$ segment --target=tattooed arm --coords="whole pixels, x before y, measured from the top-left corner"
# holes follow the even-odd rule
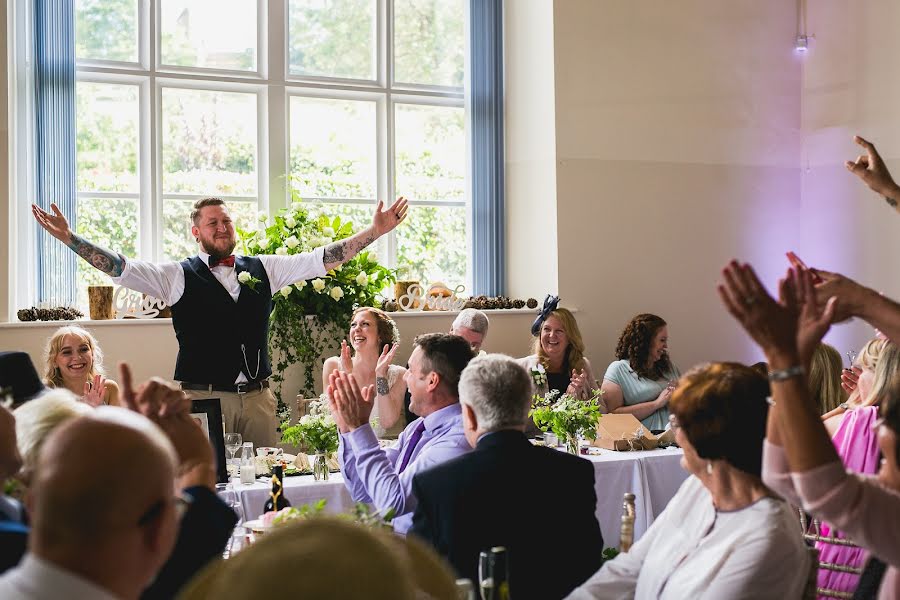
[[[55,214],[51,214],[32,204],[32,211],[38,223],[50,234],[61,241],[95,268],[113,277],[120,277],[125,267],[125,258],[121,255],[93,244],[77,235],[71,230],[65,217],[55,203],[50,206]]]
[[[406,217],[408,210],[408,201],[402,197],[385,210],[382,200],[378,202],[371,226],[349,238],[332,243],[325,247],[323,255],[323,262],[326,270],[330,270],[349,261],[361,251],[372,243],[382,235],[392,230]]]

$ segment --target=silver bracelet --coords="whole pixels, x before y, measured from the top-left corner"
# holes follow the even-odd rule
[[[387,377],[382,377],[376,376],[376,391],[378,395],[388,395],[390,391]]]
[[[768,379],[772,382],[782,382],[796,377],[805,375],[805,370],[801,365],[797,365],[784,369],[772,371],[768,372]]]

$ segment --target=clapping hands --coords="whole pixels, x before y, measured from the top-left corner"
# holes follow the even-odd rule
[[[352,374],[338,371],[334,371],[329,375],[328,393],[330,408],[340,431],[346,433],[364,425],[369,422],[373,407],[374,389],[372,385],[360,387]]]
[[[733,261],[722,271],[724,282],[718,286],[718,292],[729,313],[734,317],[761,348],[771,361],[772,357],[792,359],[799,359],[802,365],[808,364],[814,349],[829,328],[835,313],[835,299],[831,298],[822,306],[817,301],[810,271],[802,267],[790,269],[786,277],[779,282],[779,301],[775,301],[764,288],[750,265]]]

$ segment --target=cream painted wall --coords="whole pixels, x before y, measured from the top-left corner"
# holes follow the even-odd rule
[[[774,0],[659,2],[597,2],[593,0],[564,0],[554,4],[559,289],[564,303],[581,308],[578,318],[592,360],[603,368],[611,359],[619,333],[628,320],[639,312],[654,312],[668,320],[672,358],[683,369],[701,361],[716,359],[757,360],[756,354],[721,306],[715,290],[719,270],[732,256],[755,262],[770,282],[787,266],[782,252],[798,247],[796,222],[800,195],[800,64],[791,53],[796,18],[793,3]]]
[[[899,261],[900,251],[900,217],[843,167],[844,160],[853,159],[863,151],[851,141],[854,134],[862,135],[876,144],[895,176],[900,174],[900,78],[896,74],[895,58],[900,49],[896,36],[897,25],[900,21],[900,4],[886,0],[850,4],[837,0],[818,0],[808,4],[808,31],[816,36],[804,63],[803,84],[803,109],[802,214],[808,262],[842,272],[895,298],[900,297]],[[850,324],[834,327],[827,340],[843,350],[858,346],[873,334],[871,328],[858,320]]]
[[[536,297],[540,300],[548,293],[556,293],[558,289],[556,178],[556,133],[554,95],[553,0],[513,0],[505,3],[505,67],[506,173],[508,294],[513,297]]]

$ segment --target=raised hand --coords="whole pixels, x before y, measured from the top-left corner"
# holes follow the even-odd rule
[[[729,312],[769,357],[775,356],[800,358],[801,333],[805,352],[810,343],[817,343],[827,330],[834,315],[834,301],[830,299],[824,308],[812,300],[812,285],[810,273],[804,269],[790,269],[788,278],[780,282],[781,302],[776,302],[767,292],[750,266],[732,261],[723,271],[724,284],[718,286],[719,295]]]
[[[199,464],[210,465],[215,473],[215,461],[212,448],[207,436],[195,421],[189,416],[190,408],[190,401],[184,392],[174,385],[159,378],[152,378],[134,390],[131,370],[125,362],[119,364],[123,404],[128,408],[145,416],[154,422],[163,430],[174,446],[179,457],[181,473],[192,470]],[[214,487],[215,479],[214,475],[210,487]]]
[[[570,379],[570,383],[567,388],[566,393],[580,399],[586,398],[587,393],[586,386],[586,374],[583,368],[580,372],[573,369]]]
[[[788,276],[779,283],[781,304],[793,306],[798,311],[797,332],[797,343],[801,364],[807,367],[811,362],[812,356],[816,347],[830,327],[834,315],[835,299],[829,299],[822,308],[817,301],[812,274],[805,266],[788,271]]]
[[[39,224],[50,234],[64,243],[68,245],[71,240],[71,232],[68,221],[55,203],[51,203],[52,215],[35,204],[32,204],[32,213]]]
[[[822,282],[814,286],[817,300],[820,305],[824,305],[830,298],[835,298],[834,322],[840,322],[846,320],[859,313],[862,306],[871,290],[840,274],[817,269],[815,271]]]
[[[329,378],[331,396],[333,409],[336,413],[335,418],[340,426],[341,422],[347,430],[351,431],[368,423],[373,408],[374,386],[370,385],[360,388],[353,374],[338,372],[333,372]]]
[[[885,196],[893,207],[897,209],[898,189],[887,168],[873,144],[859,136],[855,136],[853,140],[865,150],[865,154],[859,155],[855,161],[845,161],[845,167],[859,178],[871,189],[880,195]]]
[[[841,374],[841,386],[848,394],[857,389],[859,377],[862,372],[861,368],[857,366],[854,366],[850,369],[844,369]]]
[[[104,404],[104,400],[106,393],[105,385],[106,381],[102,375],[96,374],[93,379],[85,382],[82,400],[88,404],[94,407]]]
[[[350,373],[353,371],[353,364],[352,359],[350,353],[350,349],[349,345],[346,340],[342,340],[341,342],[340,365],[340,369],[345,372]]]
[[[375,370],[376,376],[382,377],[386,377],[388,373],[389,367],[393,362],[394,356],[400,344],[395,343],[391,345],[385,344],[376,364]]]
[[[377,235],[380,236],[394,229],[404,220],[408,213],[408,200],[404,197],[400,197],[389,207],[385,209],[383,201],[378,201],[372,223]]]

